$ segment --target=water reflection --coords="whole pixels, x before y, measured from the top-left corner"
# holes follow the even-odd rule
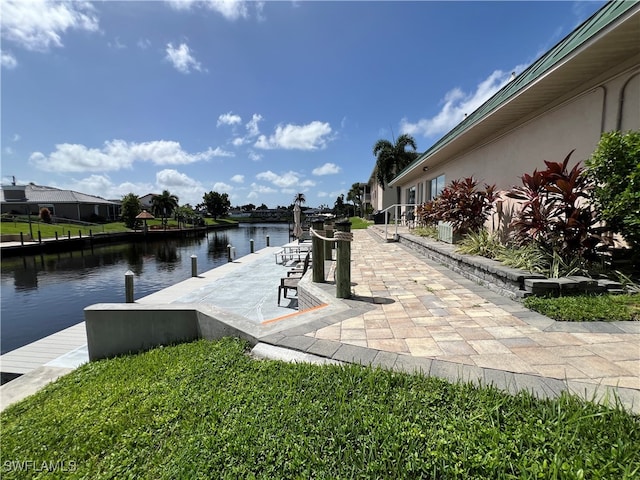
[[[124,275],[127,270],[134,272],[134,298],[141,298],[191,276],[191,255],[198,256],[198,270],[205,271],[227,262],[227,245],[232,244],[236,249],[238,258],[250,253],[249,239],[254,239],[256,251],[266,246],[266,236],[269,235],[272,246],[288,243],[288,226],[282,224],[248,225],[217,232],[210,232],[207,237],[99,246],[87,250],[25,257],[2,258],[1,271],[1,303],[0,346],[3,353],[82,321],[84,308],[95,303],[124,302]]]

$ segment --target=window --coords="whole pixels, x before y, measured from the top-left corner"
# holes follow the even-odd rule
[[[409,204],[415,204],[416,200],[416,187],[414,186],[409,188],[406,191],[406,203]]]
[[[441,193],[445,186],[445,175],[441,175],[437,177],[430,180],[428,201],[430,201],[434,199]]]

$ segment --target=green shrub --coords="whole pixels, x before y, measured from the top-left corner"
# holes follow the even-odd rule
[[[602,134],[600,141],[595,151],[586,163],[587,169],[585,173],[595,185],[592,195],[592,199],[597,207],[599,218],[605,222],[607,226],[612,232],[621,234],[635,252],[639,255],[640,245],[640,131],[631,131],[624,133],[615,131]]]
[[[498,236],[490,233],[485,229],[482,229],[476,232],[469,232],[457,245],[458,252],[473,255],[477,255],[492,259],[497,258],[505,248],[500,242]]]

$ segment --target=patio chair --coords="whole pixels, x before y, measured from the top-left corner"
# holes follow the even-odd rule
[[[287,271],[287,277],[296,276],[303,276],[306,272],[309,266],[311,253],[309,251],[306,255],[303,263],[301,267],[299,263],[298,266],[297,266]]]
[[[305,258],[303,268],[299,275],[289,276],[281,278],[280,284],[278,287],[278,305],[280,305],[282,292],[284,289],[284,298],[288,298],[287,297],[288,290],[293,290],[298,291],[298,285],[300,281],[307,271],[309,266],[310,255],[309,252]]]

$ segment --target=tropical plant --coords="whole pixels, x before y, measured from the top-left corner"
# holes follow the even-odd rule
[[[377,181],[384,191],[387,184],[401,171],[417,158],[418,154],[415,140],[411,135],[403,134],[398,137],[397,141],[393,143],[385,139],[381,139],[376,142],[373,148],[373,155],[377,158],[375,170]],[[409,146],[412,150],[406,150]]]
[[[417,217],[419,225],[426,227],[431,227],[436,226],[439,220],[436,214],[433,200],[417,206]]]
[[[457,248],[458,252],[466,254],[482,256],[491,259],[498,257],[501,254],[505,247],[501,244],[497,235],[490,233],[484,228],[477,231],[472,231],[465,235],[463,239],[457,244]]]
[[[122,198],[121,205],[121,217],[127,228],[134,228],[136,220],[136,216],[141,212],[140,202],[138,196],[133,193],[129,193]]]
[[[204,194],[203,197],[203,202],[209,214],[213,216],[214,220],[217,220],[218,217],[223,217],[227,215],[231,206],[229,198],[227,193],[221,193],[211,191]]]
[[[52,217],[49,209],[45,207],[44,207],[40,209],[39,213],[39,217],[42,222],[47,223],[52,223]]]
[[[352,202],[359,212],[361,217],[364,216],[363,208],[363,190],[360,183],[358,182],[352,184],[351,189],[347,193],[346,200]]]
[[[640,255],[640,131],[631,131],[624,133],[615,131],[602,134],[599,144],[593,154],[586,162],[586,175],[594,184],[591,198],[597,208],[598,216],[614,234],[619,232],[633,250]]]
[[[451,223],[454,232],[462,235],[472,232],[476,232],[482,229],[493,207],[493,203],[499,198],[495,190],[495,185],[485,185],[483,189],[478,189],[478,182],[472,177],[466,178],[452,181],[433,202],[431,218]]]
[[[296,203],[299,207],[300,206],[305,203],[306,203],[306,199],[304,194],[302,193],[297,193],[294,198],[294,206]]]
[[[534,240],[551,255],[556,251],[567,265],[574,263],[574,256],[593,261],[596,257],[596,249],[601,240],[600,229],[596,227],[597,217],[587,201],[593,184],[583,173],[584,169],[578,164],[568,171],[568,163],[573,151],[571,151],[562,162],[545,161],[546,169],[541,171],[535,170],[531,175],[526,174],[521,177],[523,185],[511,189],[506,196],[522,202],[521,209],[516,215],[512,225],[515,229],[515,239],[523,245]]]
[[[178,207],[178,198],[176,195],[172,195],[168,190],[164,190],[161,195],[154,195],[151,200],[153,213],[156,217],[161,216],[163,220],[163,224],[166,225],[166,220]]]

